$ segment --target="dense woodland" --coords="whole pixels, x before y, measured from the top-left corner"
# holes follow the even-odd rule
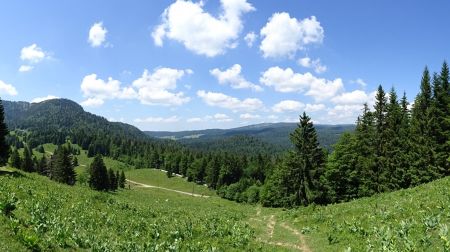
[[[423,73],[420,89],[411,109],[404,93],[400,99],[393,87],[387,94],[381,85],[377,90],[375,106],[371,109],[366,103],[356,122],[356,130],[342,135],[331,153],[319,145],[317,132],[310,118],[303,112],[298,127],[289,135],[293,148],[282,155],[273,155],[270,148],[251,138],[236,137],[236,143],[225,143],[232,148],[240,143],[256,144],[251,152],[248,147],[241,153],[225,151],[213,145],[207,152],[202,148],[188,148],[176,142],[153,139],[130,125],[109,122],[105,119],[86,112],[76,103],[63,99],[51,100],[36,104],[17,102],[4,102],[7,125],[17,133],[8,135],[4,146],[0,140],[0,148],[8,149],[7,145],[12,145],[10,164],[31,172],[30,167],[62,183],[74,184],[72,149],[63,146],[54,153],[46,168],[38,167],[41,162],[32,157],[31,148],[37,148],[46,142],[67,146],[67,142],[77,144],[87,151],[88,157],[95,157],[91,166],[90,187],[99,190],[115,189],[108,184],[94,183],[96,174],[118,181],[119,175],[105,175],[105,168],[100,156],[108,156],[139,168],[154,168],[166,170],[169,177],[174,173],[183,175],[188,180],[207,185],[223,197],[235,201],[252,203],[261,202],[264,206],[291,207],[314,203],[321,204],[346,201],[356,198],[418,185],[450,174],[450,129],[450,90],[448,65],[444,63],[440,72],[431,75],[426,67]],[[54,162],[59,167],[68,167],[60,171],[52,170]],[[24,154],[20,155],[16,149],[24,147]],[[7,129],[0,127],[0,133]],[[6,162],[5,155],[2,160]]]

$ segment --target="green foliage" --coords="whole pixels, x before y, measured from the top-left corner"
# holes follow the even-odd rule
[[[76,174],[73,166],[71,152],[70,154],[69,149],[64,146],[58,146],[53,155],[51,156],[49,168],[49,177],[53,180],[70,185],[74,185],[76,181]]]
[[[90,175],[89,180],[89,186],[95,190],[104,191],[111,189],[111,186],[108,172],[106,167],[100,154],[96,155],[90,166],[89,171]]]
[[[246,223],[245,208],[216,198],[211,201],[151,190],[122,190],[114,194],[93,191],[83,187],[70,187],[52,182],[43,177],[31,174],[20,177],[0,176],[0,202],[5,202],[5,192],[15,192],[15,204],[17,208],[12,210],[12,218],[2,219],[8,226],[0,225],[0,234],[12,233],[14,238],[30,250],[52,251],[69,250],[110,251],[252,251],[261,246],[255,239],[254,230]]]
[[[5,165],[8,161],[10,152],[10,147],[8,143],[6,141],[6,137],[9,133],[5,120],[5,116],[3,104],[1,98],[0,101],[0,166],[1,166]]]

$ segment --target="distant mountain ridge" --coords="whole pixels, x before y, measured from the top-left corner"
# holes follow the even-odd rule
[[[173,132],[167,131],[145,131],[145,133],[152,137],[176,140],[188,146],[193,147],[204,145],[214,144],[216,141],[225,139],[230,137],[243,136],[255,137],[264,142],[275,145],[280,150],[285,150],[292,147],[289,137],[290,133],[294,131],[297,126],[297,123],[284,123],[264,123],[251,125],[229,129],[213,129],[197,130]],[[335,144],[343,132],[353,131],[356,126],[351,124],[333,125],[323,125],[319,124],[315,126],[320,144],[324,147],[330,150],[333,144]]]

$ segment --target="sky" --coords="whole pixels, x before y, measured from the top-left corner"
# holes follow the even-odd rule
[[[380,83],[387,91],[394,87],[400,95],[405,91],[411,103],[418,92],[422,70],[427,65],[431,71],[439,71],[443,61],[450,59],[450,20],[448,16],[450,1],[400,0],[357,1],[291,0],[274,1],[270,0],[138,1],[99,0],[79,1],[0,1],[0,95],[3,100],[38,102],[52,98],[66,98],[78,102],[87,111],[104,117],[111,121],[120,121],[134,125],[143,130],[167,130],[171,131],[213,128],[229,128],[265,122],[295,122],[304,110],[315,123],[326,124],[354,123],[364,103],[373,104],[374,91]]]

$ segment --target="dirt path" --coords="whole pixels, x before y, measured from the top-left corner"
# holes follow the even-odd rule
[[[299,246],[301,251],[306,252],[311,252],[311,249],[307,246],[304,235],[299,231],[297,229],[293,228],[286,223],[282,223],[281,226],[287,230],[288,230],[298,237],[300,241],[300,246]]]
[[[269,245],[283,247],[292,250],[306,252],[311,252],[311,250],[308,246],[306,242],[305,236],[298,230],[289,225],[288,223],[284,222],[277,224],[277,219],[275,215],[265,215],[261,214],[262,210],[259,205],[256,209],[256,214],[254,217],[250,217],[249,220],[253,222],[260,223],[255,225],[262,227],[259,225],[263,224],[262,229],[263,227],[265,235],[257,238],[258,241]],[[289,241],[278,240],[280,238],[274,239],[274,234],[276,228],[277,233],[281,231],[282,232],[287,232],[292,234],[296,237],[295,241]]]
[[[181,191],[167,188],[156,186],[145,184],[129,180],[130,179],[126,179],[126,181],[132,184],[138,185],[139,187],[150,188],[155,188],[164,190],[178,193],[187,195],[196,197],[200,197],[209,198],[210,196],[198,194]]]

